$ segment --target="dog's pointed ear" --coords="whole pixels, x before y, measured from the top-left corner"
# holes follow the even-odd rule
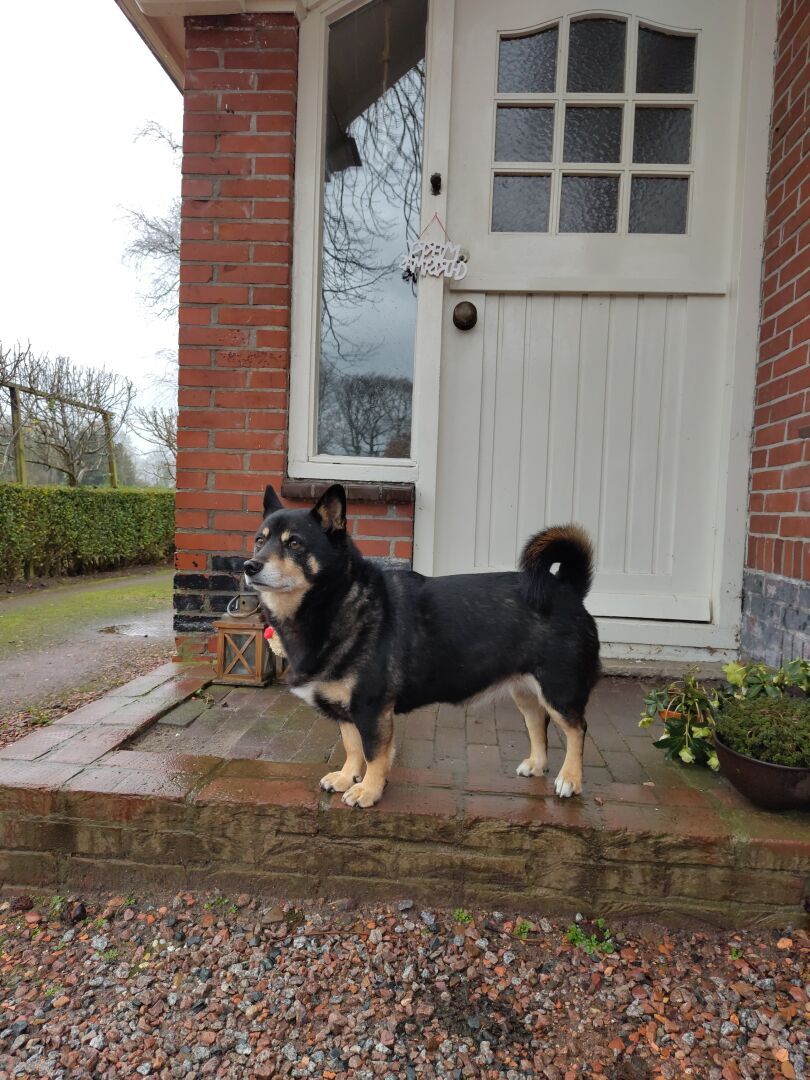
[[[346,531],[346,492],[341,484],[333,484],[324,493],[315,505],[311,513],[321,524],[327,533]]]
[[[272,485],[268,485],[265,490],[263,502],[263,512],[265,517],[278,510],[283,509],[283,505],[279,499]]]

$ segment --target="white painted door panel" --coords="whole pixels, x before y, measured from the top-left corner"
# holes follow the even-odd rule
[[[626,205],[633,162],[626,151],[635,67],[630,63],[624,97],[622,227],[610,234],[564,234],[558,231],[501,233],[490,230],[493,174],[500,169],[492,150],[497,91],[498,35],[560,21],[562,58],[573,3],[463,0],[457,3],[448,196],[448,231],[470,251],[468,278],[446,292],[442,356],[434,569],[437,574],[514,568],[523,542],[541,527],[573,520],[583,523],[595,541],[597,574],[588,606],[596,616],[621,619],[710,621],[715,530],[722,510],[717,496],[722,458],[717,412],[723,395],[731,271],[729,193],[734,183],[735,138],[724,116],[740,76],[744,0],[637,2],[610,14],[628,17],[628,49],[635,49],[640,25],[675,26],[698,34],[696,63],[688,224],[684,235],[628,235]],[[451,322],[452,307],[465,298],[478,308],[477,327],[463,334]],[[559,160],[545,171],[558,173],[551,211],[567,166]],[[558,82],[556,139],[566,103]]]

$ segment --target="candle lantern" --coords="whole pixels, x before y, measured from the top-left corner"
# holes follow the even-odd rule
[[[214,623],[217,634],[217,653],[215,682],[234,685],[263,686],[272,681],[275,674],[274,656],[268,647],[264,636],[265,624],[260,614],[258,599],[254,593],[239,592],[228,605],[225,619]]]

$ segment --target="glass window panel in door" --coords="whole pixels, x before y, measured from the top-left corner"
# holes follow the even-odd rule
[[[532,34],[516,37],[502,37],[499,44],[498,93],[547,93],[554,92],[556,84],[558,29],[554,26]]]
[[[685,177],[637,177],[632,177],[629,220],[629,233],[682,234],[686,232],[688,202],[688,191],[689,179]]]
[[[547,107],[528,107],[498,106],[496,118],[495,156],[496,161],[550,161],[552,156],[554,120],[554,109]]]
[[[626,38],[626,23],[621,20],[602,18],[572,20],[569,30],[567,92],[620,93],[624,91]]]
[[[416,286],[403,278],[399,262],[419,230],[425,83],[425,42],[427,0],[373,0],[329,26],[325,132],[325,168],[321,257],[321,300],[317,453],[331,456],[409,458],[410,450],[416,306]]]
[[[516,176],[512,175],[496,174],[494,178],[492,220],[492,232],[547,232],[549,223],[550,177],[546,175]]]
[[[691,109],[681,108],[662,108],[636,107],[634,125],[633,162],[640,163],[686,164],[690,159],[690,152],[692,117]]]
[[[619,162],[621,155],[622,107],[577,107],[567,106],[565,114],[564,154],[562,159],[566,162]]]
[[[619,177],[570,176],[562,176],[559,227],[561,233],[575,232],[584,233],[608,233],[615,232],[617,227]]]
[[[639,30],[636,90],[640,93],[692,93],[694,89],[696,39],[694,35],[676,35],[641,26]]]

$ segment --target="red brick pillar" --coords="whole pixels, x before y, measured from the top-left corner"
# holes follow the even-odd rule
[[[776,665],[798,656],[810,656],[810,385],[810,117],[810,11],[805,0],[782,0],[777,39],[763,275],[762,314],[751,469],[749,533],[745,577],[742,645],[744,653]]]
[[[187,19],[186,28],[187,75],[185,97],[179,351],[180,371],[177,480],[177,542],[175,594],[175,627],[181,652],[204,647],[211,625],[235,590],[250,534],[255,529],[265,482],[280,484],[285,468],[288,399],[292,204],[297,76],[298,25],[293,15],[258,14]]]

